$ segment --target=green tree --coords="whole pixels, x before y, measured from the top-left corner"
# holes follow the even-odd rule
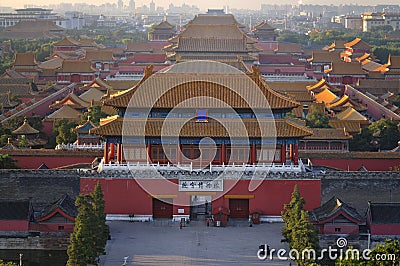
[[[368,261],[368,265],[373,266],[385,266],[400,265],[400,244],[399,240],[387,239],[386,239],[384,244],[379,244],[374,247],[370,255],[370,260]],[[377,256],[376,255],[380,256],[381,259],[383,255],[388,259],[384,261],[382,260],[377,260]],[[394,260],[388,258],[388,255],[393,256],[390,254],[394,254]]]
[[[398,128],[398,122],[386,119],[381,119],[369,125],[368,129],[371,133],[376,135],[377,136],[378,148],[381,150],[390,150],[396,147],[397,147],[398,143],[400,140],[400,132]]]
[[[316,231],[309,218],[309,213],[305,210],[301,210],[300,219],[295,223],[293,228],[291,231],[291,236],[292,242],[288,244],[291,248],[299,251],[299,259],[295,260],[300,266],[305,265],[314,265],[318,256],[317,253],[319,249],[318,236]],[[311,250],[316,253],[308,253],[304,251]]]
[[[95,240],[96,244],[95,244],[97,251],[97,255],[104,255],[106,243],[108,239],[109,231],[108,225],[106,224],[105,203],[103,196],[102,188],[99,181],[98,182],[92,194],[93,202],[94,213],[96,217],[96,236]]]
[[[27,148],[26,137],[25,135],[22,135],[20,140],[18,144],[18,147],[21,148]]]
[[[284,210],[281,214],[283,220],[285,224],[282,229],[282,234],[285,240],[290,244],[292,241],[292,231],[294,227],[295,224],[300,220],[301,212],[305,203],[305,201],[301,196],[297,185],[295,185],[294,190],[292,194],[290,203],[284,205]]]
[[[82,117],[82,122],[86,122],[89,116],[90,116],[90,121],[94,123],[95,125],[99,125],[99,122],[101,118],[104,118],[108,116],[106,113],[102,112],[101,108],[102,107],[98,105],[94,105],[89,108],[87,112],[86,111]]]
[[[303,209],[305,201],[300,195],[297,185],[295,185],[292,195],[290,203],[284,206],[285,211],[282,212],[282,217],[285,224],[282,229],[282,235],[288,242],[290,249],[296,249],[299,253],[299,257],[295,260],[297,264],[301,266],[306,265],[317,265],[315,261],[319,249],[317,232],[309,219],[309,212]],[[307,250],[312,250],[316,253],[308,253]]]
[[[371,131],[367,128],[362,128],[360,133],[358,134],[354,134],[352,139],[349,140],[349,150],[352,151],[372,151],[376,149],[373,145],[373,137]]]
[[[372,50],[373,54],[383,63],[387,63],[386,62],[390,53],[389,49],[386,47],[374,47]]]
[[[358,254],[360,255],[357,257],[355,255],[353,256],[350,254],[354,254],[356,253],[352,253],[346,250],[348,252],[343,254],[343,257],[338,258],[335,263],[335,266],[363,266],[367,265],[365,261],[363,261],[362,254]],[[349,248],[348,250],[352,250],[354,248],[350,247]],[[348,254],[347,256],[345,255]]]
[[[306,124],[308,127],[315,128],[330,128],[329,123],[329,119],[330,119],[328,115],[321,112],[313,112],[307,115]]]
[[[91,195],[79,195],[76,200],[75,204],[78,208],[78,215],[76,218],[75,223],[74,230],[70,237],[70,244],[67,250],[68,257],[67,266],[84,266],[88,264],[92,264],[97,265],[96,259],[97,255],[96,242],[97,227],[95,211],[92,203],[93,201]]]
[[[8,154],[0,154],[0,169],[13,169],[18,168],[16,164],[15,163],[16,161],[11,158]]]
[[[71,122],[66,119],[58,120],[55,124],[54,129],[53,129],[56,135],[56,143],[59,144],[65,144],[72,143],[76,141],[77,137],[76,133],[72,130],[78,125],[74,122]]]
[[[398,107],[400,107],[400,94],[398,94],[394,99],[392,103]]]
[[[20,116],[21,117],[15,117],[1,124],[0,122],[0,147],[4,146],[8,142],[8,138],[12,139],[16,137],[12,133],[12,131],[16,129],[23,124],[24,121],[24,117]],[[38,116],[33,116],[31,117],[27,117],[27,120],[30,125],[34,128],[40,131],[43,129],[42,119]],[[41,138],[46,138],[46,137],[45,133],[41,132],[39,134]],[[24,142],[26,141],[22,141],[21,145],[23,145],[20,147],[24,147]]]
[[[105,254],[105,248],[109,233],[108,225],[106,225],[105,202],[103,198],[103,194],[100,182],[98,182],[93,192],[87,195],[82,194],[78,196],[75,204],[78,206],[78,215],[75,221],[74,231],[71,235],[70,240],[70,244],[67,251],[69,259],[67,263],[68,266],[73,266],[91,264],[96,264],[96,258],[101,255]]]
[[[309,40],[308,36],[304,34],[299,34],[295,32],[287,31],[283,31],[282,34],[281,32],[277,38],[278,41],[288,42],[295,43],[300,43],[306,45],[308,45],[307,44]]]
[[[0,259],[0,266],[17,266],[17,264],[10,262],[4,262],[4,261]]]

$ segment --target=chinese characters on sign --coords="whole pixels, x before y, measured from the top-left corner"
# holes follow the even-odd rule
[[[179,180],[179,191],[223,191],[223,180]]]

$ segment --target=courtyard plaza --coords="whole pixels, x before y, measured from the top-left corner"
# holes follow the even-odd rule
[[[115,221],[109,222],[111,237],[106,246],[106,255],[101,257],[100,265],[107,266],[123,265],[125,257],[127,265],[289,265],[291,261],[280,261],[274,255],[274,260],[259,260],[257,256],[259,245],[266,244],[275,249],[285,248],[286,244],[281,242],[281,229],[284,223],[266,223],[250,226],[247,221],[232,222],[226,227],[206,226],[206,221],[191,221],[180,229],[180,223],[167,220],[157,220],[150,222],[131,222]],[[291,265],[296,265],[292,261]]]

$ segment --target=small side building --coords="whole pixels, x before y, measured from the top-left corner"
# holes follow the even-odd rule
[[[313,224],[316,228],[319,234],[324,235],[341,234],[345,234],[358,235],[360,230],[360,225],[364,224],[363,219],[356,209],[348,205],[337,197],[333,197],[318,208],[313,209],[310,213],[310,219]]]
[[[19,143],[20,143],[22,147],[31,148],[40,148],[47,144],[47,140],[43,139],[39,137],[39,130],[37,130],[31,126],[29,124],[26,118],[25,118],[23,124],[18,128],[13,131],[12,130],[12,134],[17,136],[17,139]]]
[[[400,235],[400,202],[376,203],[369,202],[366,215],[367,217],[366,223],[371,235]]]
[[[33,221],[33,208],[30,200],[13,201],[6,199],[2,199],[4,200],[0,200],[0,232],[11,232],[15,234],[28,232],[30,222]]]
[[[77,134],[77,144],[80,145],[99,145],[100,143],[100,137],[97,135],[89,134],[89,130],[95,128],[96,126],[88,119],[85,123],[74,128],[74,130]]]
[[[77,216],[78,212],[77,208],[74,203],[74,199],[67,194],[64,195],[64,196],[52,204],[43,209],[40,213],[36,219],[36,224],[32,226],[37,230],[41,232],[63,232],[72,233],[74,228],[75,219]]]

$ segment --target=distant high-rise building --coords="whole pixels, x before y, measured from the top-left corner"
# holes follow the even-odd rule
[[[151,1],[150,6],[150,11],[151,13],[155,13],[155,5],[154,1]]]
[[[129,5],[129,9],[131,12],[135,12],[135,1],[134,0],[130,0]]]
[[[121,10],[123,9],[123,0],[118,0],[118,9]]]

